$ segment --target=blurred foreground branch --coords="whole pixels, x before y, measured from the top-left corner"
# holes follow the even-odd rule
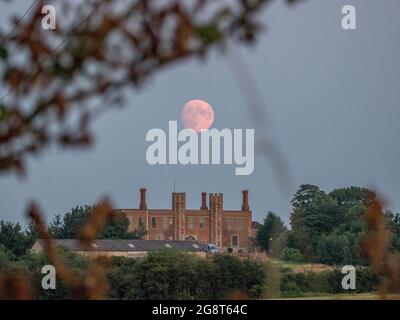
[[[364,215],[367,228],[366,233],[362,241],[361,245],[363,252],[367,255],[376,274],[383,276],[383,281],[381,285],[380,292],[382,298],[388,298],[387,294],[397,294],[393,298],[398,299],[400,290],[400,256],[399,252],[392,252],[389,250],[390,232],[385,215],[384,214],[382,201],[374,197]]]
[[[99,113],[123,102],[122,89],[126,87],[139,87],[145,79],[165,67],[189,57],[205,58],[210,49],[218,44],[222,50],[227,40],[247,44],[253,42],[262,27],[256,16],[260,9],[272,0],[247,0],[225,1],[197,0],[190,3],[179,1],[166,2],[142,0],[120,2],[113,0],[83,1],[78,5],[73,5],[68,1],[55,1],[54,4],[62,4],[62,12],[58,11],[57,30],[43,30],[41,26],[43,1],[39,0],[26,20],[14,26],[15,32],[9,39],[4,36],[0,48],[0,57],[3,93],[0,97],[0,171],[16,171],[23,174],[26,155],[38,153],[44,146],[53,143],[63,146],[85,146],[93,142],[89,127],[90,120]],[[296,0],[286,0],[288,4]]]

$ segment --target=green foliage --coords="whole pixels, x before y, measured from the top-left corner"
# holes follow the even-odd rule
[[[317,256],[320,262],[327,264],[344,264],[351,263],[352,259],[351,244],[349,239],[345,235],[341,234],[342,235],[331,233],[327,235],[322,235],[317,244],[316,251]]]
[[[55,217],[51,222],[49,228],[53,234],[54,238],[59,239],[72,239],[76,237],[80,229],[85,223],[89,217],[90,214],[95,207],[86,205],[84,206],[77,206],[63,216],[57,215]]]
[[[86,206],[77,206],[63,216],[57,214],[48,226],[55,239],[72,239],[76,237],[83,225],[84,225],[95,208],[95,206],[84,205]],[[145,232],[143,228],[134,232],[129,232],[129,220],[123,212],[120,211],[115,213],[114,218],[107,222],[98,236],[99,239],[137,239],[142,237]]]
[[[202,258],[186,253],[170,250],[149,253],[145,258],[136,261],[125,258],[114,258],[112,271],[109,275],[110,285],[110,298],[125,299],[219,299],[224,298],[235,292],[240,292],[254,298],[260,297],[263,293],[265,275],[261,264],[248,260],[242,261],[235,257],[227,255],[217,255],[211,260]]]
[[[136,259],[128,259],[124,257],[113,257],[112,269],[108,276],[109,286],[110,286],[109,297],[112,299],[124,299],[127,293],[135,282],[136,276],[135,278]]]
[[[255,299],[259,298],[294,297],[306,295],[349,293],[341,288],[341,282],[344,275],[337,269],[317,273],[313,272],[296,273],[288,268],[281,268],[272,262],[260,263],[249,260],[242,260],[230,255],[217,255],[210,259],[206,259],[190,254],[173,250],[165,250],[149,253],[146,257],[136,260],[123,257],[112,257],[112,267],[108,275],[109,288],[108,295],[110,299],[225,299],[235,292]],[[35,296],[39,299],[71,299],[71,290],[57,277],[56,290],[42,290],[41,283],[44,276],[41,272],[43,266],[50,264],[46,255],[42,253],[28,254],[16,262],[9,261],[6,252],[0,248],[0,266],[4,272],[12,272],[17,270],[24,273],[31,282]],[[372,292],[377,290],[381,279],[369,268],[362,267],[356,269],[356,290],[351,292],[359,293]],[[71,253],[64,249],[59,249],[61,259],[71,268],[75,275],[82,279],[86,276],[89,259],[78,254]]]
[[[6,48],[4,46],[0,46],[0,59],[5,60],[8,58],[8,52]]]
[[[286,247],[288,248],[284,248],[282,252],[282,259],[286,261],[295,262],[302,262],[304,258],[300,251],[298,249],[294,248]]]
[[[10,261],[9,256],[6,251],[4,247],[1,244],[0,247],[0,270],[3,270],[9,265]]]
[[[14,223],[10,222],[0,221],[0,244],[7,253],[11,259],[16,259],[25,253],[33,244],[35,239],[32,236],[30,232],[24,231],[19,223]]]
[[[35,297],[40,300],[48,300],[71,299],[71,292],[69,287],[56,275],[56,290],[44,290],[41,284],[44,274],[41,273],[43,267],[51,264],[46,254],[42,253],[36,253],[23,256],[14,266],[19,268],[19,270],[24,270],[24,273],[28,275],[34,290]],[[60,248],[59,253],[61,258],[74,273],[77,276],[82,279],[85,277],[88,265],[88,258],[78,254],[71,253],[64,249]]]
[[[220,39],[222,35],[216,25],[211,24],[209,25],[199,26],[195,31],[196,34],[203,44],[208,45],[217,41]]]
[[[342,188],[333,190],[329,195],[332,199],[336,200],[337,204],[346,210],[347,210],[356,205],[360,203],[366,206],[368,206],[370,202],[375,196],[373,192],[366,188],[352,186],[348,188]]]
[[[307,295],[326,294],[360,293],[367,293],[377,291],[381,280],[373,271],[371,268],[360,267],[356,269],[356,289],[349,291],[342,288],[341,283],[344,276],[339,269],[331,270],[333,271],[296,273],[288,269],[282,270],[281,293],[282,297],[295,297]]]
[[[281,286],[281,271],[279,266],[275,263],[271,261],[268,261],[264,263],[265,284],[264,287],[264,293],[263,298],[275,298],[280,296]]]
[[[286,228],[283,221],[279,216],[272,212],[269,212],[264,220],[264,224],[260,227],[257,233],[256,238],[257,244],[264,250],[268,252],[274,247],[276,252],[275,252],[279,257],[280,253],[279,247],[282,247],[282,239],[286,239],[281,235],[286,232]]]
[[[155,253],[150,253],[146,258],[141,261],[137,262],[135,270],[133,286],[127,293],[127,299],[193,299],[193,282],[196,277],[195,260],[197,259],[187,254],[182,254],[178,252],[165,250]]]
[[[385,212],[385,216],[387,217],[388,224],[390,228],[391,231],[390,248],[393,251],[400,251],[400,214],[396,212],[396,214],[389,210]]]
[[[297,243],[297,248],[304,254],[306,258],[312,260],[315,256],[315,248],[319,239],[322,234],[330,232],[339,225],[341,217],[341,213],[336,202],[317,187],[309,185],[302,185],[296,194],[292,202],[294,210],[291,218],[293,234]]]
[[[214,279],[217,287],[215,294],[215,298],[222,298],[227,297],[231,292],[238,291],[254,297],[259,297],[262,293],[262,289],[261,287],[264,282],[264,276],[263,265],[247,260],[242,261],[233,256],[227,255],[215,255],[213,262],[215,264],[216,278]]]
[[[292,203],[293,208],[290,219],[292,229],[288,237],[288,245],[298,249],[303,254],[306,261],[317,262],[331,264],[366,264],[365,260],[361,258],[359,247],[360,241],[363,236],[365,229],[365,224],[363,220],[363,214],[367,206],[376,195],[366,188],[355,187],[336,189],[328,194],[313,185],[301,185],[299,189],[295,194]],[[397,235],[392,240],[393,247],[397,246]]]

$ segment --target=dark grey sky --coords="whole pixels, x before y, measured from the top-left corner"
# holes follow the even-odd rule
[[[263,21],[269,27],[255,47],[239,51],[254,77],[269,114],[269,131],[281,149],[291,169],[292,184],[287,192],[283,192],[275,178],[270,162],[256,152],[255,171],[250,177],[234,176],[234,166],[151,166],[146,163],[145,152],[148,145],[145,141],[145,133],[152,128],[167,128],[169,120],[179,120],[181,107],[189,100],[199,98],[208,101],[213,107],[216,115],[215,128],[254,128],[246,104],[246,99],[239,90],[224,56],[216,52],[204,63],[191,60],[162,72],[148,82],[140,92],[132,90],[125,109],[110,112],[93,125],[96,141],[93,147],[84,151],[71,151],[49,150],[29,162],[27,179],[22,180],[13,175],[0,177],[0,219],[26,222],[24,215],[27,200],[34,199],[39,202],[49,218],[58,213],[65,213],[74,205],[92,203],[108,194],[117,208],[138,207],[138,187],[148,187],[148,206],[155,208],[170,208],[174,176],[178,191],[186,191],[188,208],[199,208],[201,191],[224,193],[225,208],[238,209],[241,204],[241,189],[248,188],[255,220],[262,220],[268,210],[275,211],[287,221],[290,210],[290,199],[300,184],[307,183],[315,184],[328,191],[338,187],[356,185],[374,187],[387,199],[391,209],[400,209],[399,137],[400,65],[400,2],[396,0],[310,0],[293,7],[287,7],[277,0],[263,12]],[[341,7],[346,4],[356,5],[358,31],[344,31],[341,27]],[[0,14],[3,28],[11,12],[22,14],[31,2],[19,0],[12,5],[0,3]]]

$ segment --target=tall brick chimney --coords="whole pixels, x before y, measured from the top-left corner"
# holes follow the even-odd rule
[[[215,194],[209,193],[209,199],[211,227],[211,243],[213,243],[220,247],[222,246],[222,224],[223,202],[223,194]]]
[[[248,194],[248,190],[243,190],[242,193],[243,200],[242,201],[242,211],[249,211]]]
[[[186,234],[185,228],[186,224],[186,194],[184,193],[179,193],[173,192],[172,195],[172,210],[174,211],[175,233],[175,240],[185,240]]]
[[[140,204],[139,209],[142,210],[147,210],[146,193],[146,188],[141,188],[140,191]]]
[[[206,210],[208,209],[206,201],[207,194],[206,192],[202,192],[201,194],[202,198],[201,210]]]

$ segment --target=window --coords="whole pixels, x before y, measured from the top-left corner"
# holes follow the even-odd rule
[[[204,229],[205,227],[205,219],[206,218],[202,217],[201,216],[199,224],[200,228],[200,229]]]
[[[189,217],[188,220],[188,228],[192,230],[194,229],[194,219],[193,217]]]
[[[169,224],[172,225],[173,223],[173,218],[169,218]]]
[[[232,230],[233,228],[232,218],[227,218],[227,228],[228,230]]]
[[[165,238],[163,234],[158,234],[157,236],[157,240],[164,240]]]
[[[238,236],[236,235],[232,235],[231,243],[232,247],[237,247],[238,245]]]
[[[237,220],[237,230],[242,231],[243,229],[243,218],[241,217],[240,216]]]
[[[168,229],[169,225],[169,221],[168,217],[163,217],[163,227],[164,229]]]
[[[138,226],[141,227],[139,226],[144,226],[144,218],[143,217],[139,217],[139,222]]]
[[[153,217],[152,216],[151,221],[152,228],[156,228],[157,227],[156,218],[157,217]]]
[[[174,239],[173,238],[172,236],[169,236],[169,239],[170,241]]]
[[[128,217],[129,221],[129,223],[132,227],[134,223],[134,217]]]

